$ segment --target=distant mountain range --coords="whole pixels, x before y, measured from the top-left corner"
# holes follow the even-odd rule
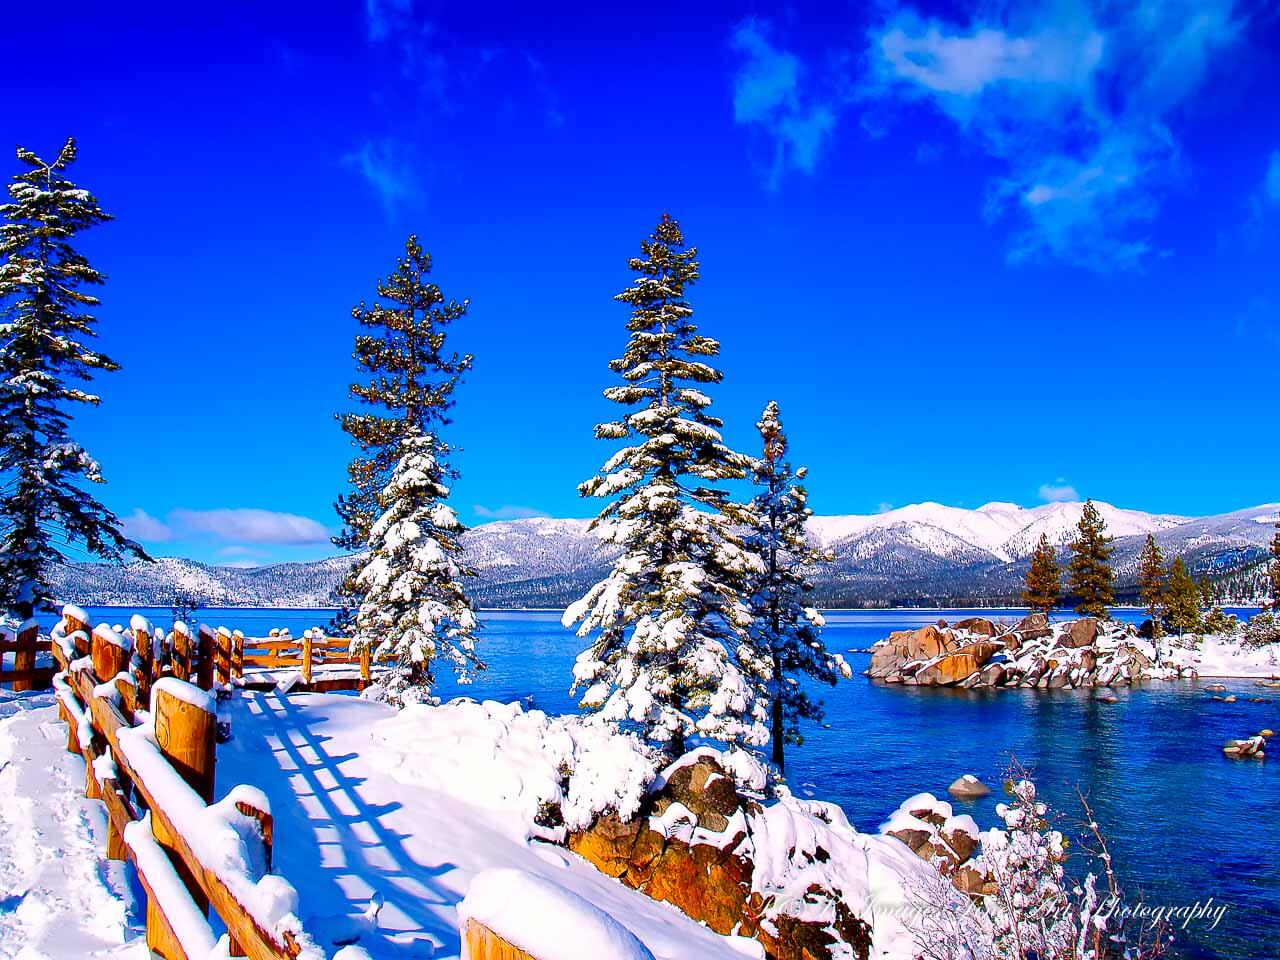
[[[818,603],[833,607],[896,606],[1010,602],[1017,597],[1030,555],[1042,532],[1065,550],[1080,517],[1081,503],[1053,503],[1033,508],[994,502],[972,511],[925,502],[873,515],[823,516],[810,520],[810,536],[833,553],[836,560],[815,578]],[[168,605],[178,591],[205,606],[328,606],[351,557],[338,557],[307,563],[288,563],[254,568],[218,567],[178,558],[119,566],[91,563],[70,563],[59,572],[59,595],[85,605]],[[605,574],[616,553],[589,530],[587,520],[535,518],[487,523],[471,530],[463,537],[468,561],[480,573],[470,591],[480,606],[501,608],[564,607]],[[1147,535],[1153,533],[1168,559],[1181,553],[1197,577],[1208,576],[1228,600],[1246,600],[1265,562],[1280,504],[1264,505],[1217,516],[1198,518],[1144,513],[1097,503],[1116,545],[1115,565],[1121,598],[1132,595],[1137,556]]]

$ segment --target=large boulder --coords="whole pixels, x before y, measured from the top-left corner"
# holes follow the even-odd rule
[[[916,675],[915,679],[918,685],[946,686],[960,683],[975,673],[981,667],[978,661],[972,653],[956,653],[942,657],[920,670]]]
[[[970,774],[965,774],[957,779],[949,786],[948,791],[951,795],[959,799],[970,800],[976,800],[990,795],[990,789],[976,777]]]
[[[1096,642],[1099,632],[1098,619],[1087,617],[1070,623],[1061,638],[1061,643],[1066,646],[1076,648],[1091,646]]]
[[[1046,614],[1037,612],[1028,615],[1015,626],[1014,631],[1021,636],[1023,642],[1050,636],[1052,632]]]
[[[959,630],[964,630],[974,634],[994,637],[998,635],[999,630],[994,622],[989,619],[981,617],[971,617],[957,621],[955,628]]]
[[[916,661],[929,661],[955,649],[958,645],[952,635],[932,625],[928,625],[916,630],[894,632],[884,641],[874,647],[867,674],[873,678],[884,679],[895,674],[905,674],[904,665]]]

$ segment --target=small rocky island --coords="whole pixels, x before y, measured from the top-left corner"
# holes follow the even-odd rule
[[[1164,640],[1159,648],[1130,624],[1089,618],[1051,625],[1043,613],[1033,613],[1014,625],[1003,626],[984,617],[970,617],[950,626],[944,621],[914,630],[898,631],[874,645],[867,676],[885,683],[926,686],[978,687],[1065,688],[1125,686],[1148,680],[1195,678],[1197,672],[1184,651],[1171,649]]]

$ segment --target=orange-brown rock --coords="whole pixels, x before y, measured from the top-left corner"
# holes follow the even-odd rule
[[[966,630],[971,633],[993,637],[998,636],[999,630],[995,623],[984,617],[971,617],[957,621],[955,628],[961,630]]]
[[[979,663],[972,653],[956,653],[943,657],[919,671],[916,676],[917,683],[921,685],[950,685],[964,680],[979,669]]]
[[[729,837],[724,844],[690,843],[678,836],[666,836],[651,826],[649,817],[680,803],[707,830],[715,830],[714,824],[728,824],[736,809],[752,810],[755,802],[737,796],[732,779],[713,758],[703,757],[674,771],[656,795],[648,799],[634,819],[625,823],[614,814],[601,815],[590,828],[569,834],[568,847],[611,877],[655,899],[667,902],[721,935],[733,932],[760,940],[770,960],[830,960],[841,940],[853,948],[854,956],[866,960],[870,951],[870,926],[850,912],[837,895],[815,886],[808,890],[805,900],[816,903],[827,902],[832,921],[821,923],[777,915],[767,920],[769,906],[751,888],[753,865],[748,855],[736,853],[745,835]]]
[[[1061,639],[1062,645],[1077,648],[1093,645],[1098,637],[1098,620],[1089,616],[1072,622]]]

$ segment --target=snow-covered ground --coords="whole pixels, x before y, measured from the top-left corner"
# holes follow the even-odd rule
[[[50,693],[19,695],[0,690],[0,958],[12,960],[68,960],[72,958],[113,958],[143,960],[150,957],[142,937],[142,911],[122,864],[105,860],[106,822],[103,804],[83,798],[85,775],[83,760],[64,751],[67,735]]]
[[[561,847],[526,839],[523,830],[512,830],[513,807],[468,793],[468,785],[400,769],[389,752],[388,725],[376,739],[375,727],[396,715],[390,708],[347,695],[283,695],[273,692],[239,694],[219,710],[232,723],[233,739],[219,747],[216,779],[219,797],[238,783],[253,783],[268,795],[275,820],[274,869],[298,887],[302,925],[330,955],[355,938],[372,958],[452,958],[460,955],[459,905],[476,875],[491,868],[513,868],[543,877],[598,907],[635,934],[658,960],[695,955],[713,960],[735,960],[759,955],[756,943],[718,936],[671,907],[629,889]],[[50,694],[0,699],[0,959],[55,960],[76,957],[145,958],[141,910],[123,865],[105,860],[106,819],[100,803],[83,799],[84,761],[65,751],[66,733]],[[372,924],[365,915],[376,898],[383,903]],[[521,783],[513,783],[512,796],[523,796]]]
[[[1252,647],[1241,643],[1238,635],[1210,635],[1203,638],[1196,649],[1190,651],[1190,659],[1201,678],[1280,678],[1280,645],[1275,644],[1259,647]]]

